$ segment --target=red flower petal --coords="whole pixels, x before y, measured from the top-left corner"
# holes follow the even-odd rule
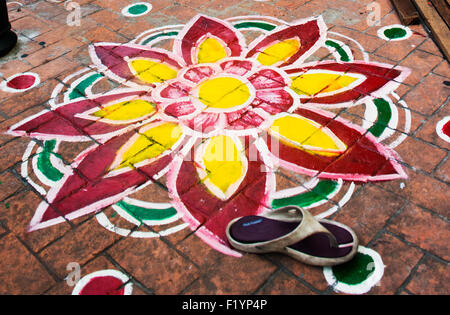
[[[349,122],[339,118],[335,118],[334,114],[322,111],[303,108],[299,108],[294,113],[312,120],[329,129],[346,145],[347,149],[344,153],[337,156],[326,156],[308,153],[307,151],[285,144],[281,141],[270,136],[267,142],[271,154],[278,162],[282,166],[292,171],[321,178],[340,179],[365,182],[370,181],[387,180],[405,177],[405,174],[402,168],[396,160],[398,158],[393,151],[376,142],[376,138],[367,133],[359,127],[354,125]]]
[[[326,37],[326,27],[321,16],[311,20],[303,20],[292,26],[288,26],[284,25],[276,28],[261,39],[258,39],[250,45],[250,50],[247,55],[247,57],[252,57],[264,51],[268,47],[279,42],[295,38],[299,40],[299,49],[291,56],[287,60],[279,62],[281,64],[274,64],[281,67],[297,62],[299,63],[303,61],[318,49],[323,43]]]
[[[214,130],[215,129],[214,127],[218,122],[220,118],[220,113],[203,112],[191,119],[184,120],[184,124],[185,124],[190,128],[193,130],[207,133]]]
[[[67,174],[62,180],[62,184],[51,189],[48,194],[48,205],[45,201],[39,206],[30,224],[30,231],[56,224],[64,221],[64,217],[70,220],[94,212],[121,200],[125,196],[133,192],[141,185],[154,180],[154,176],[166,167],[172,159],[170,154],[164,156],[147,165],[116,175],[109,175],[108,169],[115,159],[118,151],[129,139],[135,133],[132,131],[111,139],[102,145],[95,146],[79,155],[74,164],[79,163],[71,174]]]
[[[213,36],[218,38],[225,43],[229,52],[228,57],[235,56],[240,56],[245,41],[242,35],[230,25],[227,23],[218,19],[212,18],[202,15],[198,15],[188,23],[180,34],[180,39],[175,42],[174,50],[177,55],[182,56],[187,65],[196,64],[195,48],[198,47],[206,36]]]
[[[212,247],[224,253],[232,255],[238,255],[238,253],[231,249],[226,238],[225,230],[228,223],[233,219],[240,216],[259,214],[267,209],[266,207],[270,202],[270,194],[274,186],[273,173],[266,172],[260,156],[253,144],[246,151],[248,162],[248,167],[246,175],[239,187],[231,197],[226,200],[221,200],[210,192],[201,182],[196,169],[195,162],[184,159],[178,157],[168,175],[168,183],[169,193],[177,210],[183,214],[183,220],[189,223],[192,230],[196,230],[196,234]]]
[[[183,97],[185,97],[189,95],[190,87],[178,81],[176,81],[171,83],[161,90],[160,95],[161,97],[171,99],[177,99]]]
[[[154,84],[140,80],[131,70],[129,63],[129,59],[146,59],[166,65],[173,69],[180,70],[182,67],[182,62],[177,61],[177,57],[166,51],[160,49],[150,48],[148,46],[133,44],[122,44],[98,43],[89,47],[90,56],[94,64],[102,71],[114,80],[126,84],[130,82],[134,83],[134,85],[149,85],[153,86]]]
[[[213,75],[214,73],[214,69],[210,67],[206,66],[196,66],[186,71],[183,76],[186,79],[194,83],[198,83],[204,79],[209,77]]]
[[[276,71],[272,69],[262,69],[257,72],[247,79],[252,83],[256,90],[268,89],[279,88],[283,88],[287,85],[285,81],[281,74]]]
[[[266,108],[271,107],[268,112],[272,114],[275,109],[280,109],[280,111],[287,111],[294,103],[293,97],[286,90],[282,89],[269,89],[265,90],[256,90],[256,98],[262,102],[257,108],[262,108],[266,110]]]
[[[79,294],[80,295],[124,295],[125,290],[123,281],[115,277],[111,276],[99,276],[91,279],[81,290]]]
[[[229,60],[220,64],[221,68],[228,73],[237,75],[242,76],[244,75],[252,69],[253,65],[253,63],[249,61],[243,60]]]
[[[180,102],[176,102],[171,104],[166,107],[165,107],[164,111],[167,115],[175,117],[179,117],[191,114],[196,111],[196,108],[191,101],[182,101]]]
[[[254,128],[259,126],[266,120],[252,110],[244,109],[244,110],[236,112],[231,113],[227,113],[227,121],[229,126],[226,128],[229,129],[244,130],[250,128]]]
[[[44,140],[57,138],[66,141],[87,141],[92,139],[89,137],[100,138],[110,137],[118,132],[125,131],[130,124],[129,123],[119,124],[113,124],[109,123],[104,119],[99,118],[95,120],[87,119],[76,116],[97,107],[101,107],[107,104],[115,101],[130,100],[138,99],[147,95],[147,91],[133,91],[100,96],[94,96],[88,99],[84,99],[80,101],[73,101],[58,107],[50,111],[44,111],[34,116],[11,127],[7,133],[17,136],[29,136]]]
[[[340,63],[326,61],[305,67],[285,70],[290,76],[294,76],[306,73],[312,70],[319,70],[341,72],[345,74],[358,74],[367,77],[362,83],[351,89],[342,92],[327,96],[320,96],[319,92],[317,96],[302,98],[301,102],[305,103],[331,105],[347,106],[352,105],[357,101],[362,102],[364,97],[368,96],[377,98],[393,92],[409,74],[411,70],[401,67],[396,67],[386,64],[359,62]]]
[[[36,76],[28,74],[23,74],[18,76],[17,76],[12,79],[8,81],[7,80],[6,86],[12,89],[21,90],[27,89],[31,87],[36,81]]]

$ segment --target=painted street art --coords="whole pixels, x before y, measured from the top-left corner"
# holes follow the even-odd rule
[[[12,76],[8,78],[4,81],[0,83],[0,90],[7,92],[14,93],[18,93],[26,91],[31,89],[40,84],[40,79],[38,75],[34,73],[30,72],[24,73],[19,73]]]
[[[116,270],[110,269],[102,270],[91,273],[85,276],[79,280],[72,291],[72,295],[132,295],[133,285],[129,278],[124,274]]]
[[[440,121],[438,123],[436,126],[436,132],[440,138],[450,143],[450,116],[447,116]]]
[[[409,28],[409,27],[398,24],[394,24],[396,25],[391,25],[383,27],[379,29],[378,29],[377,33],[379,37],[387,41],[399,41],[408,39],[412,34],[412,32]]]
[[[361,246],[359,246],[357,255],[349,262],[341,265],[323,268],[323,273],[327,282],[336,292],[340,292],[352,294],[363,294],[369,292],[372,287],[379,284],[384,272],[384,267],[385,267],[379,254],[372,249]]]
[[[152,8],[152,4],[145,2],[137,2],[139,3],[134,3],[123,8],[121,13],[125,16],[128,17],[137,17],[142,16],[150,12]]]
[[[93,66],[69,75],[53,92],[48,109],[18,123],[7,130],[10,135],[34,138],[42,144],[31,141],[23,157],[21,174],[45,199],[38,205],[29,227],[30,232],[95,213],[99,224],[112,232],[131,237],[161,237],[189,228],[208,245],[224,254],[240,257],[240,253],[229,246],[225,233],[228,222],[239,216],[260,214],[289,204],[308,208],[318,218],[325,218],[337,212],[350,198],[358,183],[404,179],[406,175],[394,148],[404,140],[411,124],[411,117],[406,103],[394,91],[409,74],[409,69],[370,61],[362,46],[349,37],[328,30],[321,16],[286,22],[272,17],[250,16],[219,19],[198,14],[185,25],[164,26],[146,31],[128,44],[99,42],[90,46],[89,51]],[[361,248],[358,262],[344,270],[324,270],[325,278],[340,292],[365,293],[382,277],[384,266],[375,252]],[[70,165],[63,162],[64,148],[72,144],[80,148]],[[152,194],[141,193],[155,188],[166,193],[168,200],[152,200]],[[124,14],[139,15],[148,12],[142,7],[127,7]],[[390,28],[382,32],[384,36],[399,39],[401,33]],[[348,270],[370,270],[349,278]],[[295,174],[298,182],[288,181],[282,173]],[[121,227],[115,223],[118,215],[129,224]],[[114,215],[99,211],[110,206]],[[87,279],[77,293],[87,290]],[[348,113],[358,107],[360,115]],[[152,229],[139,230],[144,225]]]

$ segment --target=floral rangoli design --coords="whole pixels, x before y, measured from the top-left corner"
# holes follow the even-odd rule
[[[328,31],[321,16],[289,23],[269,17],[241,17],[224,20],[199,15],[183,26],[163,27],[145,32],[130,44],[96,43],[90,46],[89,52],[96,71],[85,69],[67,78],[65,85],[72,87],[62,94],[62,86],[55,90],[52,99],[62,95],[65,101],[50,104],[51,108],[12,126],[8,131],[10,135],[31,137],[44,142],[32,158],[33,143],[24,155],[24,162],[32,160],[37,177],[50,188],[48,192],[30,181],[46,198],[38,207],[30,225],[30,232],[96,212],[110,206],[137,223],[161,224],[181,219],[183,223],[163,233],[170,233],[189,226],[205,243],[225,254],[239,256],[238,252],[229,247],[225,234],[226,225],[235,217],[262,213],[290,203],[308,207],[328,201],[344,183],[390,180],[406,178],[399,157],[392,148],[402,140],[401,136],[389,145],[380,142],[392,136],[398,122],[395,105],[389,97],[410,72],[407,68],[370,62],[362,51],[362,60],[356,60],[352,49],[342,41],[349,39]],[[156,184],[164,176],[171,203],[161,203],[132,199],[131,195],[149,185]],[[63,165],[57,154],[58,146],[66,142],[96,142],[80,153],[70,166]],[[277,168],[311,178],[306,185],[277,191],[276,172]],[[335,112],[354,106],[367,106],[362,127],[344,118]],[[115,87],[105,93],[92,93],[92,86],[105,79],[115,83]],[[326,48],[331,59],[320,58],[313,61],[315,54]],[[173,46],[171,51],[156,45],[169,38]],[[328,216],[343,204],[339,204],[318,216]],[[246,32],[259,33],[252,41],[244,36]],[[409,128],[408,117],[405,112],[405,129]],[[106,227],[111,223],[99,216]],[[350,198],[351,192],[341,200]],[[122,234],[120,229],[110,229]]]

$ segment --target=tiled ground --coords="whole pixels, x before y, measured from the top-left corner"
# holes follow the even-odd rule
[[[268,15],[287,21],[322,14],[329,29],[357,40],[369,55],[369,60],[411,68],[411,74],[395,91],[411,110],[411,129],[394,131],[408,137],[395,149],[401,157],[408,179],[356,185],[352,198],[332,218],[353,228],[364,246],[372,248],[380,254],[386,267],[381,283],[371,290],[369,294],[449,294],[449,187],[449,144],[436,134],[436,124],[449,114],[448,104],[450,76],[449,65],[422,25],[411,26],[414,35],[403,41],[385,41],[377,36],[377,30],[382,26],[401,23],[389,1],[380,0],[381,26],[367,26],[367,5],[373,1],[340,0],[256,1],[249,0],[179,1],[151,0],[152,12],[140,17],[124,17],[121,12],[132,0],[77,0],[81,7],[81,26],[70,26],[65,23],[69,12],[62,3],[39,0],[20,0],[21,7],[14,1],[8,1],[9,15],[13,30],[19,35],[19,44],[9,55],[0,59],[0,80],[5,80],[13,74],[30,71],[38,74],[42,83],[23,94],[0,91],[0,123],[2,130],[48,107],[54,89],[68,75],[91,64],[87,46],[95,41],[126,43],[147,29],[176,24],[185,24],[198,13],[220,18],[249,15]],[[0,140],[0,294],[70,294],[73,288],[67,285],[65,278],[69,272],[66,267],[71,262],[80,263],[82,275],[105,269],[117,269],[130,276],[134,286],[133,294],[333,294],[322,273],[322,268],[307,266],[280,255],[245,255],[239,259],[222,254],[212,249],[187,229],[161,238],[132,238],[113,233],[100,226],[93,214],[29,233],[26,228],[43,196],[21,176],[22,157],[28,146],[30,138],[16,138],[2,134]],[[59,149],[59,153],[68,164],[89,145],[82,144]],[[151,194],[154,201],[168,202],[165,183],[141,193]],[[352,108],[344,111],[341,116],[361,124],[364,113]],[[133,230],[133,225],[121,220],[122,227]],[[404,123],[403,111],[399,111],[399,122]],[[109,215],[114,224],[120,220],[117,216]],[[158,227],[151,226],[146,231],[158,231]],[[105,214],[115,212],[110,208],[105,208]]]

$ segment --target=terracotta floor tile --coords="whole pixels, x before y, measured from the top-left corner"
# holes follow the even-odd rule
[[[376,185],[393,192],[414,203],[432,210],[435,212],[444,216],[448,216],[448,207],[442,201],[449,197],[449,193],[447,185],[431,177],[418,172],[415,172],[411,170],[406,170],[409,179],[393,182],[384,182],[376,183]]]
[[[404,141],[396,148],[396,152],[400,155],[402,161],[403,161],[409,165],[425,171],[431,173],[438,164],[448,153],[443,150],[439,149],[419,140],[415,140],[414,138],[409,137]]]
[[[29,6],[29,10],[30,10],[35,14],[44,19],[45,19],[49,20],[58,15],[64,12],[66,12],[65,8],[61,4],[52,2],[47,2],[43,1],[45,2],[40,2],[34,3]]]
[[[361,244],[378,252],[387,268],[381,281],[368,294],[425,294],[450,292],[444,281],[447,259],[449,144],[436,133],[436,125],[448,116],[449,66],[423,26],[410,24],[411,37],[398,41],[386,41],[377,35],[381,27],[401,23],[390,0],[326,0],[272,1],[205,0],[149,1],[153,8],[141,16],[122,14],[123,9],[138,2],[133,0],[87,0],[65,1],[21,0],[20,11],[14,1],[8,1],[9,19],[19,38],[17,45],[8,55],[0,58],[0,189],[0,254],[0,280],[4,294],[71,294],[73,289],[64,279],[70,272],[66,267],[69,262],[80,263],[82,275],[106,269],[119,270],[130,277],[134,294],[248,294],[281,295],[337,294],[325,279],[323,268],[306,265],[281,254],[245,254],[240,258],[225,255],[195,233],[190,227],[211,228],[222,241],[226,238],[222,225],[251,208],[269,211],[281,198],[274,191],[289,193],[308,182],[308,197],[332,180],[315,182],[309,168],[320,169],[319,177],[326,177],[324,171],[347,165],[370,169],[373,177],[387,171],[388,160],[372,153],[402,158],[400,166],[408,177],[371,183],[350,182],[351,169],[333,177],[340,189],[313,206],[307,206],[311,213],[344,223],[357,232]],[[258,100],[251,100],[264,124],[257,129],[232,131],[233,141],[241,141],[243,153],[250,146],[264,152],[264,164],[274,163],[274,170],[235,183],[239,188],[229,200],[214,195],[228,187],[228,168],[223,183],[214,178],[214,167],[207,166],[208,182],[200,182],[196,163],[206,163],[200,145],[215,135],[201,135],[200,140],[188,142],[201,134],[190,131],[185,120],[196,117],[197,113],[182,118],[162,113],[167,103],[158,98],[160,83],[169,79],[151,75],[152,69],[137,69],[134,57],[124,50],[153,36],[153,41],[145,43],[145,58],[138,61],[165,70],[173,82],[183,75],[191,54],[197,55],[212,51],[238,59],[236,42],[245,42],[244,55],[265,35],[287,29],[295,23],[320,15],[325,22],[322,30],[288,35],[300,39],[300,52],[307,57],[288,66],[304,71],[306,67],[338,67],[339,80],[351,78],[355,67],[342,59],[343,50],[332,49],[329,40],[336,40],[357,62],[382,63],[388,68],[399,66],[411,68],[411,74],[402,81],[373,93],[375,97],[391,98],[390,117],[385,106],[328,104],[361,94],[368,95],[372,85],[330,84],[322,104],[313,104],[307,95],[299,95],[292,91],[291,77],[281,65],[271,64],[270,69],[283,75],[276,80],[281,86],[264,90],[270,97],[262,104],[261,90],[252,82],[248,84],[250,98],[258,94]],[[318,128],[321,115],[335,115],[357,131],[320,128],[320,137],[303,140],[312,146],[292,144],[283,159],[296,158],[297,168],[286,162],[273,160],[266,150],[264,139],[255,140],[271,126],[273,117],[292,98],[305,116],[310,105],[318,121],[309,128]],[[177,181],[176,164],[165,164],[153,183],[143,188],[132,184],[134,174],[154,175],[148,160],[158,157],[143,141],[164,146],[169,135],[144,131],[147,126],[160,123],[155,118],[183,124],[181,149],[188,151],[191,144],[197,158]],[[83,208],[83,216],[29,233],[27,229],[42,200],[52,200],[54,206],[64,198],[75,198],[77,192],[90,193],[94,203]],[[41,83],[28,90],[16,93],[5,87],[12,75],[31,71],[39,76]],[[66,137],[37,134],[57,120],[42,122],[38,117],[50,108],[71,118],[49,133],[64,133]],[[119,89],[124,93],[141,92],[138,98],[158,110],[156,116],[142,116],[143,107],[126,99],[112,101],[107,99]],[[97,52],[99,59],[130,55],[112,60],[107,72],[99,68],[92,45],[100,42],[118,43],[112,56]],[[123,126],[139,141],[122,143],[94,161],[87,150],[96,146],[104,148],[125,133]],[[39,122],[28,130],[39,139],[7,136],[6,130],[32,116]],[[279,50],[288,53],[280,59],[290,62],[296,52],[286,51],[286,38],[271,36],[272,44],[264,43],[258,50],[267,53]],[[368,137],[370,144],[362,136],[374,121],[379,122],[390,120],[383,138]],[[218,28],[197,24],[194,32],[182,32],[187,23],[200,15],[213,17]],[[372,151],[364,155],[341,154],[342,140],[349,145],[355,141]],[[145,216],[164,216],[168,206],[179,210],[172,220],[139,221]],[[188,93],[197,105],[204,104],[199,94],[204,81],[198,81]],[[235,112],[231,122],[260,124],[256,120],[248,123],[249,112]],[[240,159],[241,174],[253,174],[254,160]],[[131,164],[139,170],[127,173],[118,163],[126,158],[140,160]],[[214,126],[222,125],[230,114],[227,109],[209,108],[222,114]],[[185,151],[169,150],[165,159],[182,160]],[[79,4],[81,19],[78,25],[69,22],[77,12],[68,5]],[[44,160],[33,157],[42,148],[54,151]],[[194,37],[183,42],[195,47],[177,51],[185,33]],[[133,209],[122,210],[115,202],[124,197]],[[371,80],[382,82],[388,73],[371,72]],[[59,171],[52,181],[40,163]],[[116,198],[109,197],[110,189],[129,188]],[[314,88],[325,82],[327,74],[309,82]],[[252,60],[256,74],[263,61],[256,54]],[[310,51],[305,47],[314,44],[320,31],[322,43]],[[87,132],[75,138],[71,124]],[[210,67],[213,62],[205,59],[201,64],[188,67]],[[237,176],[237,162],[229,171],[230,179]],[[178,95],[169,101],[175,108],[182,98]],[[80,183],[68,177],[73,172],[80,174]],[[137,85],[130,79],[133,75],[144,81]],[[81,166],[80,160],[89,161],[92,169]],[[380,24],[374,25],[374,13],[379,13]],[[241,24],[230,31],[226,28],[237,21]],[[187,212],[193,213],[198,222],[191,222]],[[175,201],[182,195],[185,205]],[[243,69],[226,68],[226,73]],[[76,85],[79,96],[70,91]],[[233,74],[231,78],[242,80],[239,75]],[[171,36],[162,37],[168,29]]]
[[[404,82],[405,84],[415,85],[421,81],[431,70],[441,62],[442,58],[419,50],[415,50],[406,58],[399,64],[410,69],[411,69],[411,73],[408,77]]]
[[[299,283],[299,281],[293,277],[286,274],[287,273],[280,272],[269,282],[267,283],[259,293],[263,295],[298,295],[313,294],[313,292],[303,284]]]
[[[22,160],[23,153],[28,145],[29,141],[22,139],[14,139],[1,147],[0,154],[0,170],[3,171],[13,166]]]
[[[277,254],[268,254],[269,258],[279,263],[297,277],[305,281],[310,285],[316,289],[320,291],[324,291],[328,288],[328,283],[326,282],[323,274],[323,270],[321,267],[311,266],[307,265],[295,260],[287,255]]]
[[[56,85],[60,83],[53,79],[40,83],[40,85],[34,88],[29,91],[22,93],[14,94],[10,94],[10,97],[3,101],[0,105],[0,110],[12,117],[28,109],[37,105],[41,105],[46,106],[49,99],[51,99],[51,93],[56,86]]]
[[[135,278],[157,294],[178,294],[189,284],[197,278],[199,272],[196,266],[191,263],[186,259],[159,239],[137,239],[129,238],[120,242],[107,251],[115,261],[123,268],[135,276]]]
[[[371,248],[379,253],[385,266],[384,273],[385,275],[380,282],[370,293],[373,294],[394,294],[398,288],[402,285],[420,259],[423,255],[420,250],[408,245],[394,237],[388,234],[384,234],[374,242]]]
[[[3,200],[20,189],[22,189],[24,186],[17,178],[16,176],[9,172],[6,172],[0,175],[0,200]]]
[[[439,48],[431,38],[430,38],[426,40],[418,49],[425,51],[438,56],[442,57],[442,54]]]
[[[55,283],[53,279],[38,260],[31,254],[27,250],[14,235],[10,234],[0,239],[0,251],[2,258],[0,262],[0,277],[2,284],[0,290],[1,294],[12,294],[21,295],[25,294],[32,295],[40,294],[51,287]]]
[[[12,4],[8,4],[8,13],[9,21],[11,22],[28,15],[32,13],[29,9],[25,8],[20,5],[16,3],[10,3]]]
[[[449,248],[448,243],[446,240],[450,233],[447,228],[448,223],[443,219],[424,210],[414,205],[409,205],[388,225],[388,230],[399,235],[409,242],[416,244],[420,247],[425,249],[444,259],[449,260]]]
[[[47,32],[51,30],[51,27],[43,20],[39,18],[32,16],[26,16],[22,18],[17,20],[16,20],[11,23],[12,29],[16,30],[21,34],[29,38],[33,38]]]
[[[33,67],[29,64],[21,60],[14,60],[1,64],[0,66],[0,70],[1,76],[5,78],[6,79],[12,75],[22,72],[27,72],[28,70],[32,68]]]
[[[27,62],[34,66],[38,66],[52,60],[57,58],[83,45],[80,41],[72,38],[67,38],[45,47],[27,56],[25,59]]]
[[[243,257],[239,258],[222,255],[217,262],[213,265],[206,267],[205,271],[201,277],[184,293],[188,294],[250,294],[254,292],[266,281],[276,268],[273,264],[255,255],[249,254],[245,254]]]
[[[445,60],[443,60],[438,66],[434,68],[433,73],[443,76],[447,77],[448,79],[450,76],[450,68],[449,63]]]
[[[41,65],[33,69],[33,72],[37,73],[40,77],[41,78],[41,82],[45,82],[48,79],[54,78],[64,71],[74,68],[78,65],[77,64],[69,60],[68,60],[62,56],[47,63]]]
[[[29,225],[37,207],[42,201],[41,197],[37,196],[33,191],[26,191],[17,194],[5,200],[5,201],[0,212],[2,218],[6,219],[6,225],[13,233],[19,237],[36,253],[46,246],[66,233],[70,228],[69,224],[65,222],[47,229],[43,229],[31,232],[28,232]]]
[[[92,218],[87,222],[75,228],[73,228],[61,238],[56,241],[39,253],[39,255],[44,262],[62,279],[66,276],[68,272],[66,268],[70,262],[75,262],[82,265],[92,259],[98,254],[102,252],[110,246],[121,237],[116,234],[114,234],[100,227],[96,219]]]
[[[404,202],[402,199],[395,195],[384,191],[374,186],[366,185],[364,188],[360,189],[356,195],[340,210],[334,219],[337,221],[347,225],[355,231],[360,241],[361,245],[366,245],[387,222],[391,216],[395,213],[403,206]]]
[[[416,294],[421,294],[448,295],[449,291],[446,282],[448,278],[447,273],[449,270],[448,264],[443,263],[432,258],[427,257],[419,267],[411,280],[406,287],[411,293]]]
[[[436,110],[444,103],[448,96],[448,92],[450,88],[444,84],[445,78],[431,74],[430,74],[422,80],[417,86],[404,97],[404,99],[410,108],[422,114],[427,115],[431,115]]]
[[[447,182],[450,182],[450,161],[447,157],[447,159],[439,168],[435,173],[436,176],[441,179]]]
[[[437,124],[446,117],[450,115],[450,110],[448,106],[444,106],[439,112],[439,113],[433,116],[425,122],[421,128],[416,132],[416,136],[419,138],[434,144],[438,145],[438,146],[448,150],[450,149],[450,144],[439,136],[436,131]]]

